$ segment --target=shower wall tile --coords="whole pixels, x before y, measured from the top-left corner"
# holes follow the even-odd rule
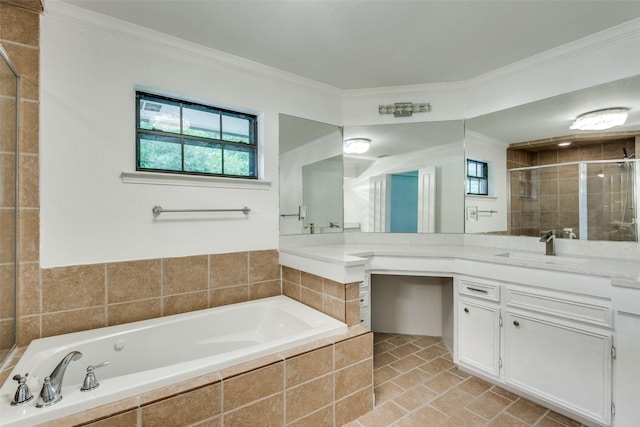
[[[323,281],[322,277],[305,272],[301,272],[301,279],[300,283],[303,287],[316,292],[321,293],[323,292]]]
[[[238,286],[211,289],[209,293],[210,297],[210,307],[214,307],[231,304],[248,301],[249,299],[249,285],[242,285]]]
[[[248,283],[248,253],[243,252],[234,253],[210,255],[209,259],[210,267],[210,287],[221,287],[239,285]]]
[[[249,300],[252,300],[269,297],[280,295],[282,295],[282,288],[280,280],[273,280],[264,282],[255,283],[249,284]]]
[[[42,315],[38,315],[28,316],[20,316],[18,320],[17,337],[17,342],[18,346],[25,346],[29,344],[32,340],[37,339],[43,337],[42,333],[41,324]]]
[[[39,48],[17,44],[9,43],[3,43],[3,46],[20,76],[20,95],[22,99],[39,100]]]
[[[4,97],[15,97],[15,90],[12,90],[5,85],[5,87],[0,87],[0,94],[4,98],[0,98],[0,123],[3,123],[0,127],[0,151],[5,152],[10,152],[15,153],[15,133],[16,127],[15,118],[17,105],[13,100]]]
[[[45,269],[42,274],[42,286],[43,312],[47,313],[64,310],[78,309],[97,306],[105,306],[105,267],[101,263],[100,264],[86,265]]]
[[[283,266],[282,267],[282,279],[286,281],[292,282],[296,284],[300,284],[301,282],[301,271],[289,267]]]
[[[545,165],[554,164],[558,163],[558,154],[556,150],[551,150],[549,151],[543,151],[539,152],[537,157],[538,159],[538,165]]]
[[[562,149],[558,150],[558,159],[559,163],[575,162],[580,160],[580,152],[579,148],[568,148],[566,149]],[[577,170],[577,165],[576,168]]]
[[[603,159],[603,151],[602,144],[598,144],[594,145],[580,146],[580,160],[599,160]]]
[[[14,231],[15,217],[15,213],[11,210],[0,210],[0,227],[3,231],[0,235],[0,263],[13,263],[15,259],[14,241],[16,236]]]
[[[277,250],[265,250],[261,251],[253,251],[249,252],[249,282],[257,282],[278,279],[280,278],[280,274],[279,255]]]
[[[15,274],[15,268],[14,264],[11,263],[7,264],[0,264],[0,319],[14,318],[15,311],[14,308],[15,295],[16,295],[13,277]],[[6,347],[0,345],[0,349]]]
[[[200,292],[196,292],[162,297],[162,315],[165,316],[209,308],[208,299],[208,291],[201,291]]]
[[[0,189],[2,197],[0,197],[0,207],[5,207],[14,208],[16,205],[15,191],[16,173],[15,163],[16,161],[16,157],[15,153],[2,152],[0,155],[0,185],[3,187]],[[4,227],[3,230],[7,230]]]
[[[31,263],[20,263],[18,269],[18,294],[19,296],[17,310],[18,316],[24,316],[42,313],[41,304],[40,268],[38,263],[33,262]]]
[[[42,332],[43,336],[51,336],[92,329],[100,328],[106,326],[105,313],[105,307],[101,306],[75,310],[43,314],[42,319]]]
[[[11,5],[0,2],[0,39],[5,40],[10,40],[14,42],[34,47],[39,47],[39,29],[38,14],[24,9],[15,7]]]
[[[38,208],[40,203],[39,198],[39,156],[31,154],[19,154],[19,199],[20,197],[19,206],[31,208]]]
[[[109,304],[107,307],[107,312],[108,326],[161,317],[162,313],[162,306],[160,298],[154,298],[114,304]]]
[[[20,102],[19,113],[19,152],[26,154],[33,154],[37,155],[39,152],[39,101],[27,100],[22,99]],[[38,172],[30,170],[27,172]]]
[[[32,262],[39,261],[40,224],[40,214],[39,209],[24,208],[20,208],[18,218],[18,234],[19,238],[18,245],[18,262]]]
[[[208,258],[205,254],[204,256],[197,256],[162,259],[162,293],[164,296],[174,294],[208,289],[209,271]]]
[[[151,260],[134,261],[111,263],[106,264],[107,268],[108,303],[116,303],[161,296],[161,261],[157,259]]]

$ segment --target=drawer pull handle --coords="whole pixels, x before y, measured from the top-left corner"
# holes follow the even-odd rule
[[[517,321],[513,321],[514,326],[519,327],[520,325],[520,323],[516,320]]]
[[[469,313],[469,309],[465,307],[464,310],[465,313]]]
[[[471,291],[478,292],[485,294],[488,294],[488,291],[483,289],[476,288],[467,286],[467,289]]]

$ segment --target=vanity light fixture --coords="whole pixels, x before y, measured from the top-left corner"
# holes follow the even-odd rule
[[[621,108],[611,108],[593,111],[579,115],[570,127],[570,129],[589,130],[602,130],[621,125],[626,121],[629,109],[620,107]]]
[[[394,114],[395,117],[411,117],[413,113],[418,113],[427,112],[431,111],[431,105],[428,103],[420,103],[403,102],[386,105],[379,105],[378,110],[379,114]]]
[[[371,140],[367,138],[350,138],[343,141],[343,149],[344,153],[351,154],[362,154],[368,151],[370,146]]]

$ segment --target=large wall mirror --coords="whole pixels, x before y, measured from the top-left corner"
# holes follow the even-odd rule
[[[280,202],[280,235],[309,234],[320,234],[342,232],[344,227],[343,214],[343,164],[342,147],[343,141],[342,128],[337,126],[283,114],[279,115]]]
[[[17,137],[18,121],[18,75],[10,63],[5,51],[0,45],[0,178],[0,237],[0,300],[0,363],[10,352],[16,344],[16,280],[17,194],[17,155],[18,141]]]
[[[560,238],[591,240],[638,241],[637,216],[640,177],[637,156],[640,140],[640,75],[477,117],[466,120],[466,157],[488,165],[488,195],[467,195],[465,203],[466,232],[487,232],[529,236],[539,236],[540,232],[553,229]],[[604,129],[606,118],[584,114],[601,111],[628,117],[624,123]],[[579,129],[574,121],[580,116],[593,122],[589,129]]]
[[[365,153],[344,153],[344,210],[345,231],[356,230],[365,232],[432,233],[464,233],[463,207],[464,203],[464,125],[462,120],[451,121],[408,123],[344,127],[344,140],[363,140],[369,145]]]

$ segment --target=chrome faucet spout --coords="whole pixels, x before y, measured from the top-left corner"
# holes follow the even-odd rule
[[[61,392],[64,375],[68,366],[71,361],[77,361],[82,357],[82,353],[78,351],[72,351],[65,356],[54,369],[50,375],[46,377],[36,406],[41,407],[49,406],[59,401],[62,397]]]
[[[545,232],[541,232],[540,242],[545,242],[545,255],[555,255],[555,244],[556,230],[550,230]]]

